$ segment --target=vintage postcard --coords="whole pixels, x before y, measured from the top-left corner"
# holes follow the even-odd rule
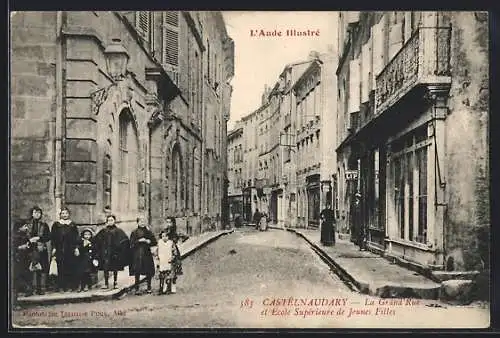
[[[395,328],[486,328],[490,326],[489,56],[488,12],[414,11],[274,11],[49,11],[10,13],[10,279],[11,329],[98,328],[126,329],[133,328],[262,328]]]

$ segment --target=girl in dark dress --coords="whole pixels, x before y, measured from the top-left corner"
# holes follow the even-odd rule
[[[157,245],[157,241],[152,231],[147,228],[144,218],[140,217],[137,219],[138,227],[132,232],[130,237],[131,253],[131,260],[129,268],[129,276],[135,276],[135,285],[136,295],[140,294],[139,286],[140,276],[145,274],[147,283],[147,294],[152,292],[151,284],[155,271],[155,266],[152,251],[151,253],[151,248]]]
[[[117,283],[118,271],[123,271],[125,266],[129,265],[130,243],[128,236],[126,235],[124,231],[116,226],[116,217],[113,215],[108,215],[106,221],[106,227],[98,232],[95,238],[95,243],[97,255],[97,259],[99,262],[99,270],[104,271],[104,279],[105,283],[102,288],[107,290],[109,287],[109,273],[113,271],[113,288],[118,289]]]
[[[80,255],[78,247],[80,242],[79,233],[77,227],[70,218],[70,211],[66,208],[62,208],[60,212],[60,220],[54,222],[51,231],[51,239],[53,248],[52,255],[56,257],[58,271],[57,282],[59,291],[68,291],[68,287],[73,291],[77,291],[78,287],[78,256]]]
[[[46,223],[41,221],[43,213],[42,209],[37,206],[32,208],[30,213],[31,219],[27,224],[30,247],[30,251],[32,259],[30,266],[30,271],[32,271],[32,279],[33,289],[35,289],[37,294],[44,294],[46,287],[47,277],[49,269],[49,263],[48,242],[50,241],[51,235],[49,227]]]
[[[97,272],[98,263],[93,243],[94,233],[91,228],[85,228],[81,233],[81,240],[79,249],[80,253],[80,261],[79,265],[80,269],[79,273],[80,277],[80,292],[85,292],[92,288],[92,280],[91,276]]]

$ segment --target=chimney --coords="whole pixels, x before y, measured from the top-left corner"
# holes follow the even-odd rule
[[[319,58],[319,53],[316,51],[310,51],[309,56],[309,60],[314,60]]]

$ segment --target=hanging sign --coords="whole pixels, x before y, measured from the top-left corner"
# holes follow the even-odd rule
[[[349,181],[350,180],[357,180],[358,178],[358,171],[356,170],[349,170],[345,172],[345,179]]]

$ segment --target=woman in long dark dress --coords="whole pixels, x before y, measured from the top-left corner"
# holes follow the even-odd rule
[[[79,251],[78,247],[80,242],[78,229],[74,222],[70,218],[70,211],[66,208],[62,208],[59,215],[60,219],[53,224],[51,231],[51,239],[53,248],[52,255],[56,257],[58,272],[57,284],[60,291],[68,291],[69,288],[73,291],[77,291],[78,287],[78,261]]]
[[[18,223],[14,225],[16,229],[13,238],[15,252],[14,259],[14,286],[17,294],[22,292],[28,294],[32,292],[30,277],[29,265],[31,260],[30,257],[30,245],[27,225],[24,223]]]
[[[118,289],[117,283],[118,271],[123,271],[125,266],[129,265],[130,243],[129,239],[123,230],[116,226],[116,217],[113,215],[108,215],[106,221],[106,227],[98,232],[95,238],[95,242],[97,254],[97,259],[99,262],[99,270],[104,271],[104,279],[105,283],[102,288],[107,290],[109,287],[109,273],[113,271],[113,288]]]
[[[331,210],[331,206],[328,202],[326,206],[320,213],[321,225],[321,243],[326,246],[330,246],[335,244],[335,228],[334,230],[335,215],[333,210]]]
[[[49,254],[47,245],[51,238],[51,234],[49,226],[41,220],[43,213],[42,209],[36,206],[31,209],[30,215],[31,219],[27,224],[30,244],[30,249],[32,256],[32,281],[33,289],[36,289],[36,293],[41,295],[45,293],[47,277],[49,270]]]
[[[131,261],[129,267],[129,276],[135,276],[135,286],[136,294],[140,294],[139,287],[140,276],[145,274],[147,283],[147,294],[152,292],[151,282],[155,272],[155,268],[153,256],[151,250],[151,248],[157,245],[157,241],[152,231],[147,228],[144,218],[138,217],[137,219],[138,227],[132,232],[130,237],[131,253]]]

